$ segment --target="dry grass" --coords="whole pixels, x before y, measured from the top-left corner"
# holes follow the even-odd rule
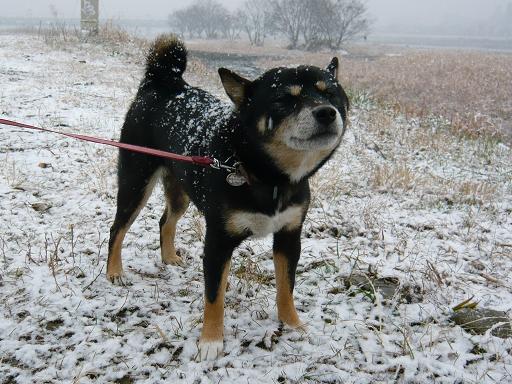
[[[61,48],[66,46],[66,44],[89,43],[104,45],[114,50],[114,53],[127,52],[126,46],[135,46],[139,48],[141,52],[145,52],[148,47],[148,41],[134,36],[110,20],[100,24],[99,29],[97,34],[93,34],[83,33],[79,27],[60,22],[52,23],[47,26],[41,26],[36,29],[29,29],[18,31],[32,34],[36,33],[45,43],[54,48]]]
[[[8,155],[4,155],[2,161],[2,166],[0,166],[0,176],[2,176],[9,186],[14,189],[23,190],[23,185],[27,182],[28,177],[24,171],[23,166],[17,163],[16,160],[11,159]]]
[[[393,118],[393,113],[389,111],[374,109],[368,112],[369,121],[367,141],[380,144],[379,151],[382,155],[370,169],[370,185],[377,190],[386,189],[392,190],[413,191],[441,196],[443,200],[457,204],[480,205],[491,204],[505,192],[509,177],[506,176],[510,157],[504,150],[507,146],[502,146],[483,132],[468,137],[468,132],[457,131],[458,135],[454,135],[453,123],[445,119],[432,116],[421,119],[414,119],[405,123],[402,119]],[[459,172],[453,173],[446,172],[446,164],[452,161],[457,162]]]
[[[452,129],[471,137],[479,137],[482,133],[495,135],[501,130],[510,130],[512,117],[512,88],[508,85],[512,83],[512,56],[482,53],[440,52],[408,52],[401,56],[381,57],[373,61],[357,61],[349,59],[342,60],[345,64],[341,80],[350,87],[368,89],[377,99],[392,105],[396,111],[408,117],[424,117],[432,114],[444,116],[452,121]]]
[[[497,186],[485,181],[474,181],[466,180],[458,182],[451,180],[441,184],[444,193],[452,198],[454,203],[473,205],[480,205],[485,203],[494,201],[499,195],[500,190]]]
[[[250,46],[248,41],[244,40],[225,40],[221,39],[213,41],[211,40],[201,40],[203,39],[196,40],[187,38],[186,40],[188,49],[206,52],[215,52],[213,53],[223,52],[233,54],[240,54],[244,55],[248,54],[257,56],[260,55],[265,56],[272,55],[276,55],[281,57],[288,56],[292,57],[301,53],[301,51],[295,50],[289,50],[282,47],[282,41],[267,40],[264,47]]]
[[[386,164],[382,165],[376,165],[373,169],[370,178],[370,182],[371,186],[378,190],[384,188],[388,188],[394,190],[411,190],[417,185],[420,179],[419,175],[412,170],[405,164]]]

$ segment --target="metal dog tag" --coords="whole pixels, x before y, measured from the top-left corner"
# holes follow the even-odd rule
[[[232,186],[237,187],[244,185],[247,181],[247,180],[244,176],[237,172],[234,172],[227,175],[226,179],[227,183]]]

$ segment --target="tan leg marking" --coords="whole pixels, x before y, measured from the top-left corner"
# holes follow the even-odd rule
[[[121,258],[122,244],[126,234],[140,212],[146,204],[160,175],[160,171],[157,170],[146,187],[142,200],[125,227],[119,230],[115,239],[112,247],[108,256],[106,278],[112,282],[112,283],[124,285],[123,279],[122,256]]]
[[[227,280],[231,264],[229,260],[224,267],[224,269],[215,302],[210,303],[205,295],[205,301],[203,321],[203,326],[199,343],[200,360],[211,360],[219,357],[223,349],[224,312],[224,302]]]
[[[161,237],[162,241],[161,254],[162,262],[166,264],[177,265],[183,265],[184,263],[181,257],[176,254],[175,244],[176,228],[177,222],[185,212],[189,203],[189,197],[184,196],[185,201],[184,208],[178,211],[173,211],[169,203],[167,206],[167,219],[161,229]]]
[[[274,253],[274,261],[276,281],[278,316],[279,320],[294,328],[304,329],[304,325],[299,318],[294,304],[292,290],[290,284],[288,270],[288,261],[285,255],[278,253]]]
[[[162,262],[166,264],[179,265],[183,263],[182,259],[176,254],[175,243],[174,243],[176,232],[176,225],[179,217],[171,213],[168,213],[166,222],[164,224],[161,229],[162,242],[161,253]]]
[[[166,200],[165,222],[163,224],[160,229],[161,249],[161,258],[163,263],[174,265],[184,265],[182,258],[177,255],[175,247],[176,226],[178,221],[188,208],[190,200],[188,196],[178,184],[173,175],[168,170],[169,174],[164,174],[163,181]]]
[[[127,232],[127,228],[123,228],[118,232],[113,245],[111,249],[111,252],[108,257],[107,266],[107,277],[111,282],[116,283],[120,283],[123,275],[123,271],[121,254],[122,244],[125,236]]]

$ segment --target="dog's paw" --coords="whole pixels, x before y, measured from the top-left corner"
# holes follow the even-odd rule
[[[186,264],[184,260],[179,256],[175,255],[176,256],[162,258],[162,262],[166,265],[171,265],[176,266],[185,267]]]
[[[308,328],[306,324],[305,323],[301,323],[291,327],[291,328],[297,331],[302,334],[307,334],[308,332]]]
[[[211,341],[200,340],[198,346],[198,361],[209,361],[214,360],[222,356],[223,350],[223,339],[220,340],[209,340]]]
[[[280,320],[280,322],[281,326],[285,326],[296,331],[305,334],[309,331],[308,330],[307,325],[300,320],[301,319],[297,319],[292,322],[293,321],[286,321]]]
[[[126,286],[131,285],[126,277],[126,275],[122,272],[118,273],[107,273],[107,278],[113,285],[122,286]]]
[[[178,254],[174,248],[163,248],[161,254],[161,259],[163,264],[166,265],[171,265],[176,266],[185,267],[186,264],[183,257],[182,258],[183,252],[180,250],[178,250]]]

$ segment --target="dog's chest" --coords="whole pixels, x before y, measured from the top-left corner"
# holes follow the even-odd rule
[[[299,227],[302,220],[303,206],[295,205],[287,208],[272,215],[267,215],[260,213],[238,211],[234,211],[230,213],[227,219],[227,228],[229,232],[236,235],[249,234],[255,237],[262,237],[269,234],[277,232],[284,228],[291,230]]]

